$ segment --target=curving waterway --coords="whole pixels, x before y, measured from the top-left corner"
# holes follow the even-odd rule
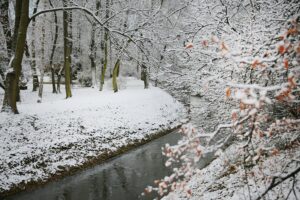
[[[165,143],[176,144],[181,135],[176,132],[173,132],[169,134],[152,141],[134,150],[132,150],[122,155],[109,160],[105,163],[78,173],[78,174],[62,179],[56,182],[52,182],[42,187],[32,191],[18,193],[16,195],[5,198],[5,200],[124,200],[147,199],[152,199],[156,197],[153,195],[141,196],[141,194],[147,185],[153,185],[153,180],[162,178],[171,173],[171,170],[163,166],[166,158],[162,156],[161,148]]]

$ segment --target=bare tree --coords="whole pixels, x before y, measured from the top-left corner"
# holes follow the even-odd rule
[[[64,64],[65,78],[65,82],[66,98],[68,98],[72,97],[71,88],[71,44],[68,37],[69,37],[69,31],[68,33],[69,23],[69,16],[68,11],[64,10],[63,13],[63,20],[64,38]],[[64,7],[68,7],[68,2],[65,0],[63,1]]]

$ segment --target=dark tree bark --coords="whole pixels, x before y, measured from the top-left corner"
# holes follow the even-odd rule
[[[10,60],[13,53],[12,52],[12,35],[9,22],[9,12],[8,14],[9,6],[9,2],[8,0],[4,0],[0,2],[0,22],[2,25],[3,31],[5,38],[7,53],[7,55],[5,59],[5,62],[2,63],[4,64],[0,66],[0,75],[2,80],[5,80],[5,72]],[[5,90],[5,87],[3,83],[1,81],[0,83],[0,87]]]
[[[56,12],[54,12],[54,18],[55,28],[54,39],[51,53],[50,58],[51,75],[52,81],[52,91],[53,93],[57,93],[55,82],[55,73],[53,64],[53,60],[56,47],[58,36],[58,21]],[[49,0],[49,3],[52,8],[53,8],[53,5],[51,0]]]
[[[17,32],[17,38],[15,48],[15,56],[12,62],[12,67],[7,74],[6,79],[6,88],[5,93],[2,110],[5,111],[11,111],[14,113],[18,113],[17,104],[16,105],[17,100],[18,86],[19,78],[21,73],[22,67],[22,61],[23,57],[27,31],[29,10],[29,0],[23,0],[21,1],[17,1],[16,6],[16,12],[16,22],[18,22],[17,18],[19,15],[19,24],[14,27],[18,27],[18,31],[15,30],[15,34]]]
[[[16,1],[15,12],[15,20],[14,31],[12,39],[12,49],[16,49],[18,33],[21,17],[22,1]],[[18,79],[17,83],[16,100],[18,102],[20,102],[20,90],[19,85],[20,81]],[[25,37],[24,49],[25,51],[26,47],[26,39]],[[20,72],[20,75],[17,77],[19,78],[21,74],[23,72]],[[13,53],[15,53],[14,51]],[[23,52],[24,54],[24,51]]]
[[[22,1],[16,1],[15,12],[15,21],[13,34],[12,39],[12,50],[15,50],[16,49],[16,45],[17,41],[18,33],[21,17]],[[25,49],[25,44],[26,42],[25,40],[24,47]]]
[[[12,38],[10,26],[9,21],[9,17],[8,13],[9,7],[9,1],[7,0],[1,0],[0,7],[0,22],[2,25],[3,30],[6,42],[7,54],[8,60],[12,55]]]
[[[57,65],[53,67],[55,67],[55,71],[57,72],[57,92],[60,93],[61,93],[60,87],[61,81],[62,72],[64,68],[64,66],[59,64],[55,64]]]
[[[147,89],[149,88],[149,74],[147,68],[143,63],[141,66],[141,80],[145,81],[144,82],[144,88]]]

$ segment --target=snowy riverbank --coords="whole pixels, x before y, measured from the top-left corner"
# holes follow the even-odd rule
[[[127,88],[117,93],[107,90],[100,93],[97,89],[87,88],[73,88],[73,98],[64,100],[64,93],[56,95],[51,93],[51,85],[46,85],[42,104],[36,103],[37,95],[30,90],[22,91],[22,101],[19,105],[20,115],[0,113],[0,194],[19,185],[25,185],[30,182],[39,182],[77,166],[77,167],[97,157],[110,154],[119,150],[123,147],[137,143],[150,138],[159,132],[174,128],[181,124],[186,117],[185,110],[182,105],[161,89],[153,88],[144,91],[142,82],[134,79],[127,79]]]

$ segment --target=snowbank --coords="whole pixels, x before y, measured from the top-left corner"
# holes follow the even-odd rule
[[[88,88],[73,88],[73,98],[64,100],[64,93],[56,95],[51,93],[51,85],[45,85],[43,103],[37,104],[37,94],[30,91],[22,91],[22,102],[18,106],[21,114],[17,115],[0,113],[0,194],[13,188],[20,184],[25,185],[29,182],[46,180],[52,176],[75,166],[79,166],[100,155],[114,152],[125,146],[138,142],[151,137],[161,131],[171,129],[181,124],[186,116],[186,112],[182,105],[165,92],[160,89],[153,87],[147,90],[143,90],[143,82],[133,79],[127,79],[127,89],[114,93],[109,90],[100,92],[96,89]]]

